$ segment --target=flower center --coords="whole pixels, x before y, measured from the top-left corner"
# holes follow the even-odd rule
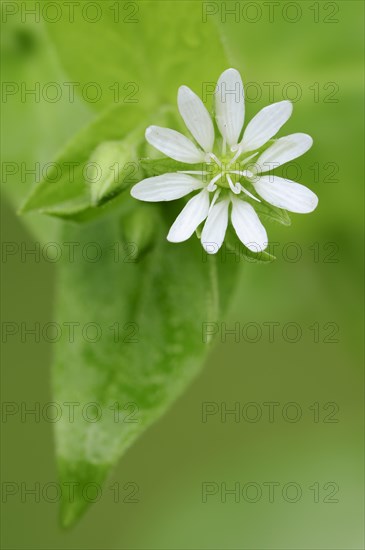
[[[217,199],[221,191],[225,190],[237,195],[242,192],[256,201],[262,202],[242,185],[240,181],[243,177],[249,179],[254,175],[251,171],[245,168],[245,162],[255,157],[257,153],[254,154],[240,162],[237,161],[237,154],[232,158],[223,157],[221,160],[213,153],[207,153],[205,160],[204,170],[189,170],[180,172],[187,174],[198,175],[202,177],[208,191],[215,192],[213,200],[213,204]]]
[[[218,187],[224,189],[230,189],[233,193],[237,194],[241,192],[241,187],[238,180],[242,177],[242,172],[239,173],[241,167],[239,163],[232,164],[232,159],[226,158],[219,159],[214,155],[210,155],[211,160],[214,161],[208,164],[210,181],[208,188],[211,192]]]

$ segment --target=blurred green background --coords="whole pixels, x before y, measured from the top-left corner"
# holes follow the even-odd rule
[[[315,138],[312,150],[296,163],[303,169],[299,179],[319,195],[319,207],[311,216],[294,216],[291,228],[266,224],[270,238],[276,245],[277,262],[267,265],[245,263],[232,307],[224,320],[229,330],[239,323],[240,337],[221,338],[221,328],[203,371],[169,412],[142,436],[127,453],[105,487],[102,497],[70,532],[63,532],[58,525],[58,504],[15,495],[2,504],[3,548],[10,549],[330,549],[363,549],[363,319],[362,315],[363,185],[363,3],[359,1],[323,2],[281,2],[272,15],[267,2],[166,2],[163,21],[156,3],[156,19],[146,17],[147,2],[128,3],[124,16],[137,7],[135,27],[119,22],[120,34],[134,32],[143,41],[138,22],[148,27],[157,47],[148,54],[158,66],[159,43],[177,9],[193,19],[195,32],[187,37],[176,36],[176,56],[182,64],[186,55],[202,56],[201,80],[216,80],[224,66],[214,55],[219,46],[200,41],[207,24],[218,25],[230,63],[241,71],[244,83],[251,83],[250,98],[261,89],[261,99],[246,102],[247,121],[264,105],[300,94],[284,132],[308,132]],[[5,163],[48,163],[68,138],[92,118],[95,108],[77,96],[71,104],[65,94],[59,102],[23,100],[19,92],[2,99],[2,158]],[[72,80],[47,33],[56,35],[63,29],[53,30],[18,11],[14,16],[8,11],[2,31],[3,81],[32,84]],[[2,424],[3,444],[2,482],[24,483],[29,487],[57,481],[53,445],[52,422],[21,422],[18,414]],[[2,321],[47,323],[52,320],[56,269],[53,263],[28,257],[25,263],[17,253],[3,263]],[[8,402],[42,405],[52,400],[49,371],[53,344],[12,338],[3,347],[2,400]],[[30,230],[37,225],[50,241],[57,224],[52,218],[18,217],[16,212],[35,178],[30,173],[21,184],[21,177],[3,172],[4,197],[2,209],[3,241],[31,247],[38,238]],[[263,489],[257,503],[229,495],[223,503],[221,483],[232,489],[237,482],[242,489],[249,481]],[[123,486],[129,481],[139,484],[139,503],[113,502],[112,484]],[[263,414],[259,421],[236,420],[232,415],[221,421],[222,408],[246,407],[251,402]],[[303,494],[295,504],[284,499],[281,488],[290,481],[300,487]],[[286,404],[293,402],[301,409],[301,417],[296,423],[285,419]],[[88,27],[96,46],[104,39],[102,20]],[[294,322],[301,332],[297,342],[288,342],[284,327]],[[202,483],[211,482],[219,491],[202,502]],[[201,421],[205,402],[215,402],[218,412]],[[99,62],[90,53],[90,67],[85,66],[85,81],[95,81],[92,64]],[[273,423],[269,421],[266,402],[279,402]],[[139,101],[149,103],[148,93],[141,78]],[[267,484],[278,483],[273,502],[269,502]],[[267,323],[278,323],[274,340],[270,342]],[[173,76],[176,90],[181,83],[178,70]],[[270,83],[275,83],[275,97],[269,98]],[[335,502],[326,502],[336,487]],[[319,483],[318,499],[314,496],[314,483]],[[142,60],[148,74],[149,56]],[[257,326],[262,332],[254,342]],[[104,11],[109,2],[100,2]]]

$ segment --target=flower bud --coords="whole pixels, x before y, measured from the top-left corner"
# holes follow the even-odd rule
[[[98,205],[113,197],[119,193],[125,188],[138,181],[140,175],[140,171],[136,149],[134,144],[126,141],[108,141],[100,144],[94,151],[89,159],[87,176],[90,184],[91,199],[92,205]]]
[[[150,205],[142,204],[122,218],[121,225],[123,239],[130,244],[134,245],[137,252],[137,257],[141,255],[151,244],[153,241],[160,222],[158,209]]]

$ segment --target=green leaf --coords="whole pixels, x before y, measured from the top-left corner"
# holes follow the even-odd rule
[[[144,134],[146,114],[139,106],[128,106],[122,105],[111,108],[104,113],[76,135],[54,162],[47,172],[46,177],[35,186],[21,209],[22,213],[35,210],[52,215],[62,212],[67,217],[72,218],[73,213],[88,209],[92,206],[90,188],[92,180],[94,199],[105,199],[106,192],[99,197],[95,190],[98,185],[102,187],[105,178],[109,178],[109,196],[140,179],[139,167],[136,161],[138,148],[144,140]],[[107,164],[112,162],[111,154],[107,163],[104,158],[100,160],[100,152],[104,142],[113,142],[112,153],[119,168],[115,175],[114,181],[110,182],[110,168]],[[117,139],[118,147],[114,146]]]
[[[114,107],[97,116],[95,120],[76,135],[55,160],[43,180],[36,184],[20,210],[21,214],[34,211],[51,216],[77,222],[84,222],[103,215],[121,203],[119,195],[123,190],[128,189],[143,177],[143,172],[138,158],[150,147],[145,142],[144,135],[145,129],[151,122],[173,126],[176,119],[176,111],[169,106],[165,106],[149,115],[138,105],[131,108],[122,105]]]
[[[158,235],[158,227],[160,223],[160,215],[158,207],[154,204],[142,203],[142,202],[137,204],[139,205],[121,217],[121,228],[127,242],[134,243],[136,254],[136,259],[153,245],[154,238]]]
[[[266,251],[254,252],[248,249],[238,238],[233,228],[229,226],[226,233],[225,241],[223,245],[223,249],[226,248],[229,256],[230,253],[235,259],[236,262],[241,260],[246,261],[250,263],[270,263],[276,260],[276,257]]]
[[[55,425],[57,455],[61,482],[75,483],[76,490],[73,500],[65,493],[62,504],[62,521],[65,526],[71,525],[87,507],[83,490],[90,482],[101,484],[109,471],[135,439],[166,410],[200,369],[209,347],[203,340],[204,323],[218,322],[219,287],[222,301],[225,305],[233,287],[239,265],[230,257],[221,259],[205,255],[196,237],[180,245],[168,243],[166,237],[168,226],[160,215],[155,222],[156,234],[150,247],[141,256],[134,242],[127,242],[122,232],[119,217],[110,216],[86,225],[66,225],[63,240],[77,243],[74,261],[64,260],[60,267],[57,320],[62,327],[75,321],[74,336],[63,333],[57,348],[53,368],[54,399],[62,406],[62,419]],[[69,420],[69,402],[76,403],[74,421]],[[97,262],[87,259],[96,256]]]
[[[41,209],[40,213],[64,220],[79,223],[83,223],[91,221],[107,214],[118,208],[119,213],[130,209],[129,194],[121,194],[96,207],[90,204],[89,196],[82,196],[78,198],[55,205],[57,206]]]
[[[276,260],[276,257],[266,251],[254,252],[250,250],[246,247],[243,245],[241,245],[241,257],[243,258],[247,261],[251,263],[271,263]]]
[[[142,101],[146,107],[175,102],[178,86],[184,84],[194,88],[200,96],[202,82],[214,87],[218,76],[228,66],[216,27],[209,21],[202,24],[202,2],[185,0],[173,2],[157,1],[132,2],[99,0],[93,3],[99,6],[99,16],[96,24],[90,21],[81,6],[75,8],[72,22],[66,9],[62,11],[63,19],[48,24],[48,31],[66,71],[78,85],[76,89],[90,106],[99,109],[114,103],[124,103],[130,107]]]
[[[106,141],[101,143],[93,152],[89,160],[92,169],[90,174],[91,188],[91,200],[93,205],[99,205],[108,200],[119,193],[133,182],[137,181],[141,177],[138,160],[136,144],[136,140],[130,139],[121,141]]]
[[[274,221],[286,226],[291,226],[291,220],[287,211],[273,206],[268,203],[263,202],[259,203],[255,202],[254,206],[256,211],[260,216],[269,220]]]
[[[59,83],[60,89],[65,81],[65,76],[58,64],[41,20],[36,24],[23,16],[23,9],[18,9],[16,14],[6,18],[6,24],[2,25],[2,36],[0,52],[1,58],[1,74],[3,82],[19,88],[18,92],[10,95],[3,94],[4,109],[1,114],[2,133],[1,158],[3,166],[1,189],[5,196],[4,201],[10,201],[15,211],[19,209],[37,177],[38,181],[57,152],[70,137],[95,116],[95,112],[88,109],[87,105],[76,96],[74,102],[70,103],[65,94],[57,102],[49,102],[41,93],[38,99],[26,97],[26,102],[20,90],[22,82],[26,82],[28,90],[45,90],[49,83]],[[26,226],[39,242],[48,242],[57,237],[59,224],[57,220],[46,217],[34,212],[22,220],[22,224]],[[19,124],[21,124],[21,139],[19,139]]]
[[[191,164],[183,163],[167,157],[162,157],[160,158],[144,158],[140,159],[140,164],[142,168],[145,173],[145,177],[150,177],[160,175],[166,173],[181,171],[186,170],[206,170],[206,164]]]

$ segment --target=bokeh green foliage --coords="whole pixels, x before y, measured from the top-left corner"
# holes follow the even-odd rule
[[[277,244],[277,262],[264,267],[246,262],[232,311],[224,320],[230,328],[236,323],[297,322],[303,329],[303,337],[297,345],[286,342],[280,336],[271,344],[263,337],[257,344],[227,338],[227,343],[219,342],[203,374],[171,411],[129,451],[114,476],[114,481],[136,480],[142,489],[139,505],[115,504],[108,491],[73,532],[66,535],[56,527],[57,506],[46,503],[7,504],[3,510],[8,527],[3,539],[8,548],[258,548],[362,548],[362,379],[362,281],[363,117],[362,88],[363,2],[345,1],[330,3],[339,6],[336,23],[325,22],[325,3],[319,1],[320,19],[315,23],[312,2],[302,1],[302,16],[295,24],[284,20],[280,7],[273,23],[264,15],[256,23],[230,17],[223,24],[220,11],[208,20],[218,26],[230,64],[241,70],[244,82],[261,83],[262,99],[246,104],[247,120],[269,101],[267,82],[278,82],[274,100],[281,100],[286,83],[295,82],[303,92],[284,130],[309,132],[314,138],[314,147],[299,163],[302,171],[300,181],[313,189],[320,198],[318,210],[310,216],[294,216],[291,228],[267,223],[269,238]],[[163,2],[163,10],[155,9],[153,2],[138,2],[142,23],[117,26],[129,49],[123,52],[114,34],[106,30],[107,21],[83,28],[53,24],[45,32],[41,25],[10,20],[3,34],[3,79],[28,82],[104,80],[104,91],[115,82],[135,81],[128,70],[138,70],[141,106],[156,108],[160,97],[174,103],[177,86],[184,83],[198,90],[202,81],[213,82],[225,67],[220,42],[207,39],[207,24],[201,21],[201,2]],[[86,104],[76,96],[74,103],[21,102],[17,95],[3,107],[3,160],[29,163],[50,161],[73,135],[94,118],[102,103]],[[201,482],[210,480],[230,482],[296,481],[306,487],[315,482],[335,481],[340,486],[339,504],[313,503],[309,497],[293,505],[284,502],[248,504],[213,500],[201,503]],[[56,479],[50,424],[30,425],[15,422],[4,427],[9,442],[4,459],[12,479],[46,483]],[[51,317],[53,266],[15,260],[4,267],[10,289],[3,302],[12,319],[47,322]],[[4,374],[9,399],[45,402],[52,399],[47,381],[47,368],[53,346],[29,343],[9,346],[9,367]],[[202,401],[228,402],[300,402],[307,413],[298,424],[258,422],[201,422]],[[32,214],[19,220],[7,209],[7,239],[31,244],[32,238],[25,230],[25,222],[41,235],[57,234],[59,222]],[[314,424],[307,409],[313,402],[332,402],[340,404],[339,424]],[[334,322],[339,326],[339,344],[315,343],[309,326]],[[30,175],[22,184],[17,173],[4,184],[18,209],[35,178]],[[302,254],[298,261],[288,261],[284,245],[297,242]],[[334,103],[324,101],[332,89],[323,87],[330,81],[338,86]],[[328,262],[327,243],[335,243],[335,263]],[[191,23],[189,30],[181,23],[187,14]],[[318,82],[319,98],[315,101],[313,86]],[[102,54],[104,38],[109,52]],[[164,64],[167,49],[172,57]],[[161,83],[167,73],[169,86]],[[142,43],[143,55],[135,45]],[[165,40],[173,40],[170,50]]]

